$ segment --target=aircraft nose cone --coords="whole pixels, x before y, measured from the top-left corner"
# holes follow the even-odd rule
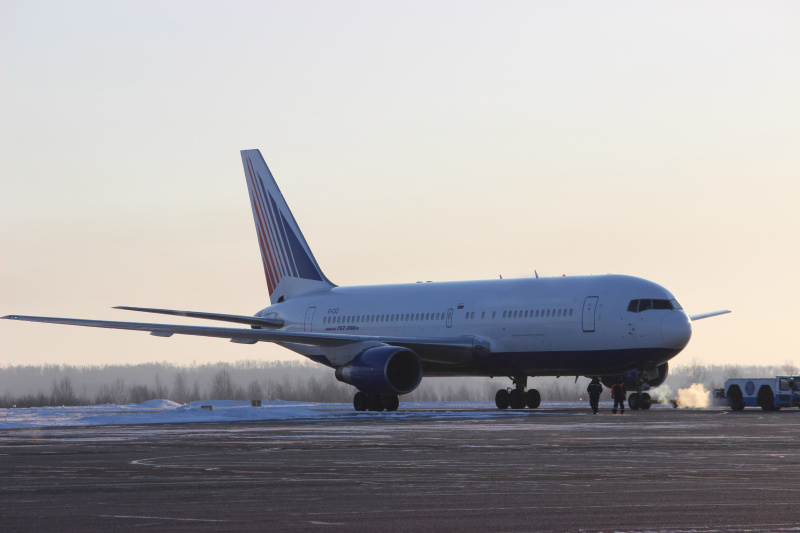
[[[673,311],[662,319],[661,330],[662,340],[666,348],[681,350],[688,344],[692,334],[691,325],[687,315],[683,312]]]

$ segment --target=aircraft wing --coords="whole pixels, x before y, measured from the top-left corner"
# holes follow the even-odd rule
[[[461,364],[470,361],[475,353],[489,353],[489,343],[473,337],[435,338],[392,337],[305,332],[275,331],[256,329],[213,327],[113,321],[15,315],[6,315],[3,319],[100,328],[140,331],[146,331],[155,336],[169,337],[175,334],[207,337],[226,338],[235,343],[252,344],[259,342],[292,343],[323,347],[339,347],[354,343],[373,342],[405,347],[415,351],[423,362],[446,364]]]
[[[698,314],[694,315],[690,315],[689,317],[692,322],[702,319],[717,316],[724,314],[731,313],[731,310],[719,310],[721,311],[716,311]]]

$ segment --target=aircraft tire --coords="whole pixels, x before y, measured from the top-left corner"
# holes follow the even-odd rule
[[[743,396],[741,390],[738,385],[732,385],[728,391],[728,403],[732,410],[736,411],[740,411],[744,409],[745,405],[743,401]]]
[[[387,411],[392,412],[397,410],[399,406],[399,397],[395,395],[392,395],[384,397],[384,404]]]
[[[535,409],[539,407],[541,401],[541,397],[539,391],[535,389],[529,389],[526,393],[526,403],[527,407],[531,409]]]
[[[641,403],[640,407],[642,410],[646,410],[650,409],[651,405],[651,398],[649,394],[644,392],[641,396]]]
[[[510,407],[513,409],[524,409],[526,405],[526,401],[525,394],[521,389],[515,389],[510,392]]]
[[[629,395],[628,402],[629,406],[631,410],[638,410],[640,407],[640,399],[638,393],[632,393]]]
[[[367,400],[366,395],[363,391],[359,391],[355,393],[353,401],[354,407],[356,411],[367,411]]]
[[[501,389],[496,392],[495,400],[497,408],[501,409],[505,409],[509,407],[510,403],[510,396],[509,392],[505,389]]]
[[[375,412],[382,412],[385,408],[383,398],[382,396],[375,394],[367,394],[367,410]]]

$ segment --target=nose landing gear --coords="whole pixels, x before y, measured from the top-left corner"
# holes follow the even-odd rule
[[[513,389],[501,389],[497,391],[495,398],[496,406],[500,409],[505,409],[510,407],[513,409],[523,409],[526,407],[533,409],[538,408],[541,400],[539,392],[535,389],[531,389],[525,390],[527,385],[527,376],[511,376],[514,387]]]
[[[637,384],[637,389],[635,393],[631,393],[628,398],[628,403],[631,410],[640,410],[638,409],[646,410],[650,408],[651,404],[651,398],[649,394],[643,391],[644,387],[647,382],[647,371],[642,369],[638,371]]]

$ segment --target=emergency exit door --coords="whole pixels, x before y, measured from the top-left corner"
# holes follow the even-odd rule
[[[597,304],[599,297],[591,296],[585,299],[582,316],[583,326],[583,332],[595,332],[595,317]]]

